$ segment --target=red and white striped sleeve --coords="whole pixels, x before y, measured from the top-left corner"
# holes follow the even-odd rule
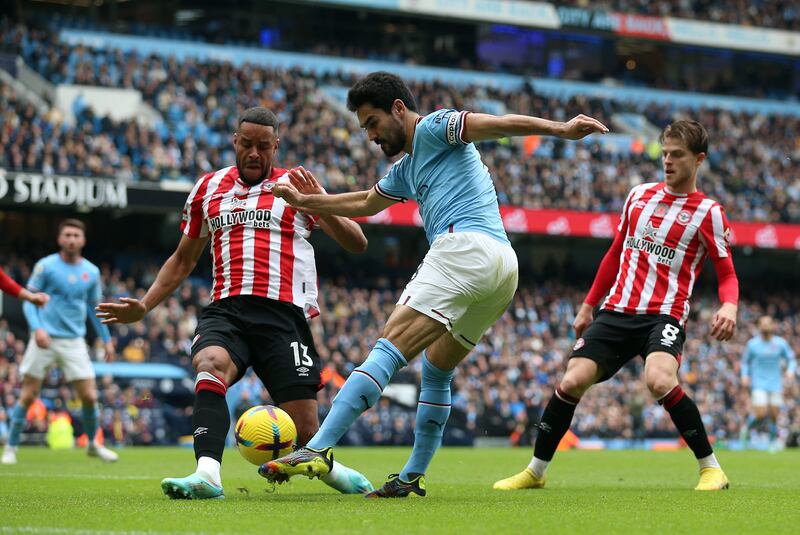
[[[712,259],[723,258],[730,257],[730,226],[725,215],[724,210],[721,205],[715,203],[711,208],[706,216],[703,220],[700,227],[700,236]]]
[[[180,228],[181,232],[190,238],[197,239],[207,237],[209,233],[204,211],[204,199],[210,179],[214,176],[214,172],[204,176],[195,184],[188,197],[183,210]]]

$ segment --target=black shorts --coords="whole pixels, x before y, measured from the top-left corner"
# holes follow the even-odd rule
[[[203,310],[196,329],[192,350],[192,358],[205,347],[220,346],[227,350],[238,369],[237,381],[251,367],[267,389],[276,404],[301,399],[315,399],[321,384],[320,362],[308,324],[302,310],[294,305],[271,299],[249,295],[228,297],[212,303]]]
[[[680,364],[682,348],[685,341],[685,331],[676,319],[668,315],[634,315],[602,310],[577,341],[570,358],[575,357],[589,358],[597,363],[603,374],[599,382],[609,379],[628,362],[638,355],[645,357],[654,352],[666,352],[674,356]]]

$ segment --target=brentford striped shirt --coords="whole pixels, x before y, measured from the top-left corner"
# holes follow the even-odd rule
[[[307,240],[317,219],[289,206],[284,200],[273,196],[271,187],[287,173],[286,169],[273,168],[271,176],[258,184],[251,186],[240,179],[237,166],[231,166],[203,176],[194,186],[184,207],[181,230],[184,234],[195,239],[211,236],[211,251],[213,266],[213,286],[212,297],[214,301],[237,295],[253,295],[291,303],[303,309],[308,318],[318,315],[316,266],[313,248]]]
[[[618,228],[625,238],[616,280],[603,305],[604,309],[631,314],[663,314],[672,316],[682,324],[686,321],[690,308],[689,301],[694,284],[706,257],[721,258],[730,256],[729,240],[730,228],[722,208],[718,203],[699,192],[688,194],[677,194],[669,192],[664,183],[646,183],[633,188],[627,197]]]

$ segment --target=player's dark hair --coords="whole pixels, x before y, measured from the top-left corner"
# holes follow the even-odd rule
[[[703,153],[707,153],[709,136],[707,130],[699,122],[692,120],[679,120],[668,125],[663,131],[660,137],[660,141],[662,145],[665,138],[680,139],[692,153],[696,154]]]
[[[77,228],[84,232],[85,235],[86,230],[86,226],[84,222],[80,220],[71,218],[70,219],[66,219],[60,222],[58,228],[58,234],[60,234],[64,228],[69,227]]]
[[[276,115],[269,109],[262,107],[251,107],[241,113],[238,119],[238,127],[241,127],[243,122],[247,122],[272,127],[276,135],[278,134],[279,121]]]
[[[410,90],[398,76],[384,71],[380,71],[371,73],[357,82],[348,92],[347,101],[347,107],[352,113],[365,104],[369,104],[387,113],[391,111],[392,103],[399,98],[410,111],[417,111],[417,104]]]

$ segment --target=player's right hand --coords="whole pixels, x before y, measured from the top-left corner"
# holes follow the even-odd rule
[[[96,316],[101,319],[103,324],[126,323],[133,323],[142,320],[147,312],[146,306],[140,301],[136,299],[127,297],[120,297],[120,303],[101,303],[96,306]]]
[[[42,349],[48,349],[50,346],[52,341],[50,335],[42,328],[38,328],[34,333],[34,338],[37,345],[39,347]]]
[[[573,327],[576,334],[576,338],[580,338],[585,329],[590,325],[593,320],[593,307],[585,303],[583,303],[579,309],[573,322]]]

